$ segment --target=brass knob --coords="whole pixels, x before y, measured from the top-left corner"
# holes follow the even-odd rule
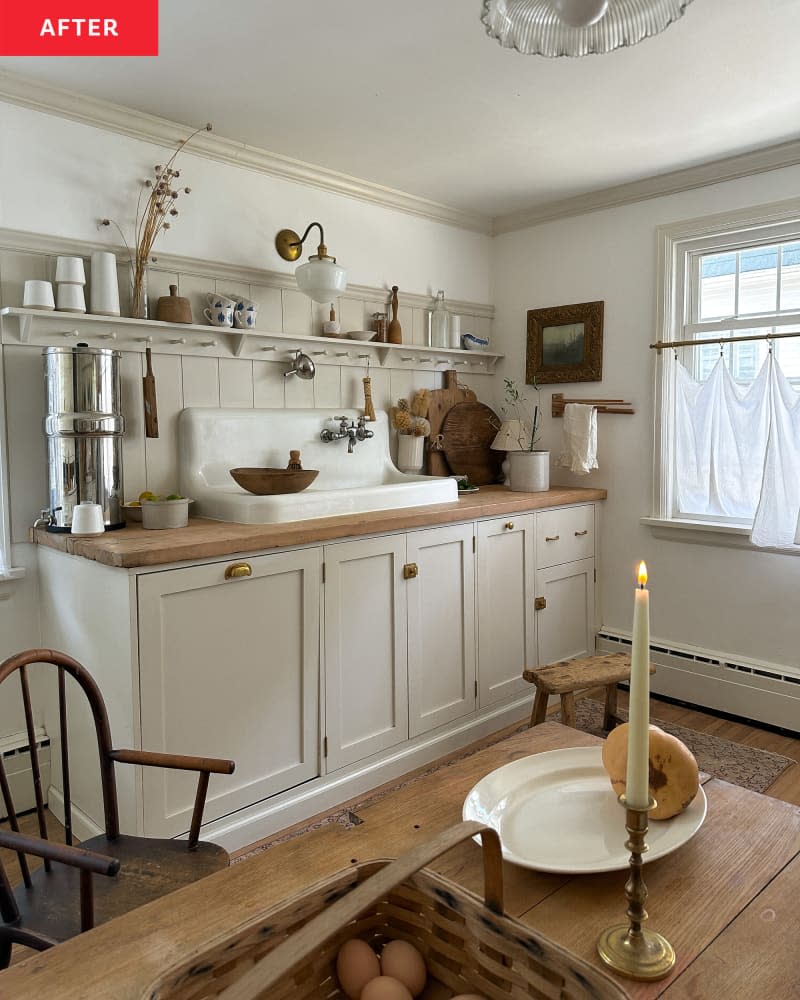
[[[403,578],[406,580],[417,578],[419,570],[417,563],[406,563],[403,568]]]
[[[514,521],[510,521],[505,523],[504,527],[508,530],[513,530],[514,526]]]
[[[561,536],[557,535],[555,536],[546,536],[545,539],[546,542],[554,542],[559,540]]]
[[[238,562],[230,565],[225,569],[224,578],[229,580],[248,577],[252,576],[252,568],[250,564],[245,562]]]

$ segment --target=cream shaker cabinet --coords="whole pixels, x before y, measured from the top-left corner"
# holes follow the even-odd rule
[[[478,655],[479,703],[481,708],[505,701],[530,691],[530,685],[522,679],[522,670],[537,663],[536,636],[536,619],[533,611],[535,574],[534,563],[534,516],[531,512],[479,522],[477,526],[477,559]]]
[[[475,711],[474,573],[473,524],[463,523],[407,533],[326,545],[324,550],[325,576],[324,613],[326,756],[327,771],[348,765]]]
[[[144,574],[137,579],[142,746],[150,750],[231,758],[237,763],[234,775],[213,780],[204,818],[206,823],[319,775],[319,608],[321,549],[312,548]],[[197,778],[180,771],[144,768],[142,795],[145,832],[170,837],[181,834],[189,827]]]
[[[417,736],[473,712],[476,706],[475,588],[473,523],[465,523],[412,532],[407,535],[407,563],[412,569],[407,589],[408,617],[409,726],[411,736]]]
[[[595,644],[595,534],[594,521],[595,509],[592,504],[541,511],[535,513],[536,555],[535,606],[537,635],[538,663],[543,665],[564,659],[593,654]]]

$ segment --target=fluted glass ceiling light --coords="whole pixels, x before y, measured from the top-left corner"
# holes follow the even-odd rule
[[[323,228],[319,222],[311,222],[301,237],[294,231],[287,229],[282,230],[276,235],[275,246],[280,256],[285,260],[294,261],[300,257],[302,246],[312,228],[316,226],[319,230],[320,240],[316,253],[310,257],[308,262],[298,267],[295,272],[296,281],[300,290],[316,302],[329,303],[345,290],[347,285],[347,271],[337,263],[336,258],[329,255],[325,245]]]
[[[607,53],[617,48],[633,45],[664,30],[674,21],[681,17],[691,0],[484,0],[481,19],[489,36],[496,39],[505,47],[514,48],[521,53],[557,57]]]

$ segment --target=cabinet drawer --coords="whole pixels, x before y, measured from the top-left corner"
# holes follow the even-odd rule
[[[536,512],[536,566],[542,568],[593,557],[594,553],[594,507],[590,505],[582,505],[577,507],[565,508]]]

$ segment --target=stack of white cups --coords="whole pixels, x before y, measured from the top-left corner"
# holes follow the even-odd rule
[[[86,282],[83,258],[77,257],[58,256],[56,266],[56,281],[57,285],[56,308],[60,311],[76,313],[86,313],[86,306],[84,292],[84,286]]]

